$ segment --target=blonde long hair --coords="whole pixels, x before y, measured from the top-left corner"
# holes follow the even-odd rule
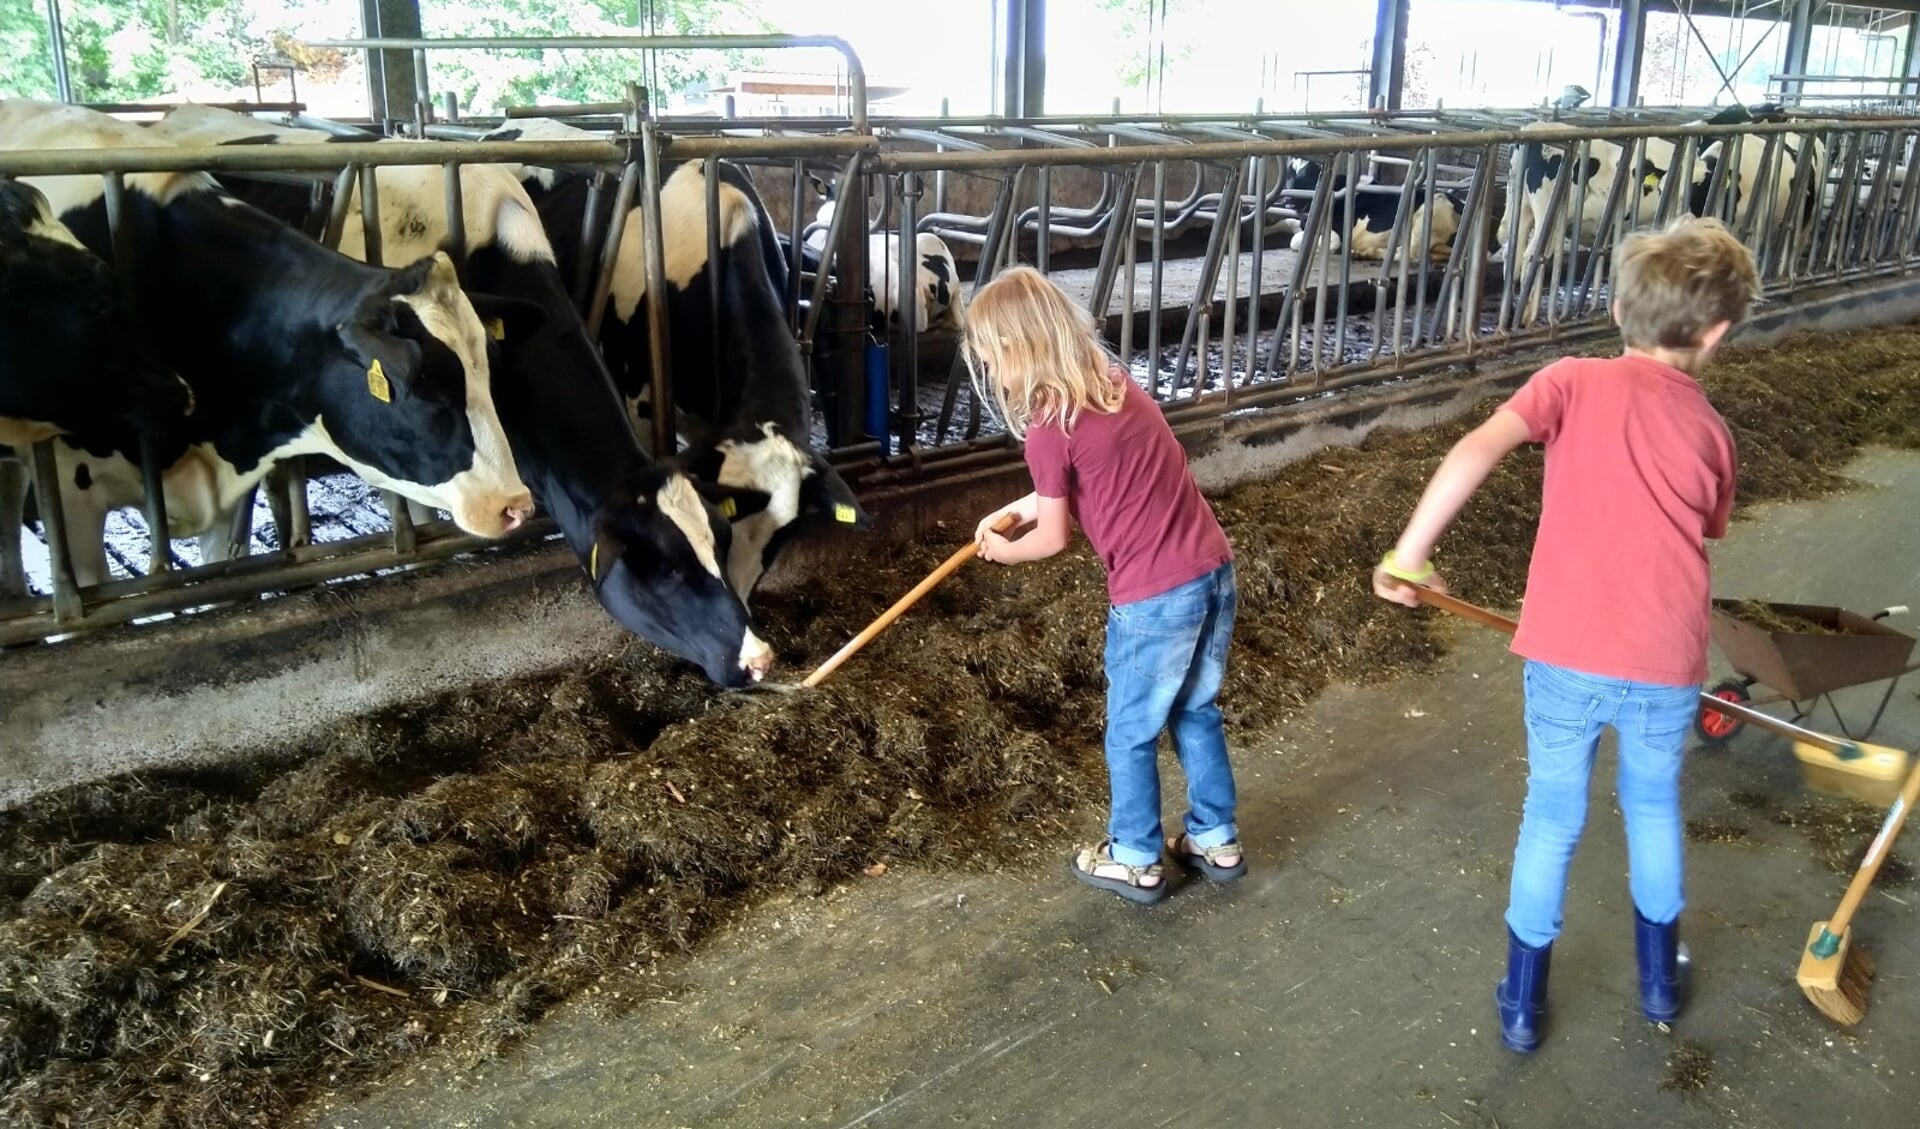
[[[1037,270],[1023,266],[1008,269],[979,290],[968,308],[963,354],[977,389],[997,404],[1011,434],[1023,439],[1032,423],[1055,423],[1068,432],[1083,410],[1107,414],[1118,411],[1126,390],[1110,373],[1111,359],[1097,336],[1091,316]]]

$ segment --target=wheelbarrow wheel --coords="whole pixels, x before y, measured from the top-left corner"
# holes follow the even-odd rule
[[[1745,727],[1745,722],[1731,716],[1714,711],[1709,707],[1703,706],[1696,716],[1694,724],[1696,735],[1708,745],[1724,745]],[[1744,703],[1752,699],[1747,682],[1740,679],[1727,679],[1713,686],[1708,692],[1709,696],[1736,703]]]

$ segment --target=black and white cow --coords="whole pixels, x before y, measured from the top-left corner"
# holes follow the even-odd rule
[[[490,396],[486,330],[445,255],[424,254],[402,269],[370,268],[320,247],[278,221],[234,199],[204,174],[157,173],[128,176],[127,211],[132,257],[128,278],[134,305],[155,355],[193,385],[197,410],[156,435],[172,537],[204,532],[225,516],[278,460],[299,454],[325,455],[411,500],[448,510],[463,529],[494,538],[519,526],[533,510]],[[134,430],[105,405],[96,421],[56,442],[62,481],[74,484],[65,506],[77,580],[85,586],[105,579],[104,514],[143,498]],[[0,99],[0,149],[164,148],[168,143],[139,127],[74,105]],[[31,178],[62,222],[95,254],[112,254],[101,178],[92,175]]]
[[[0,445],[22,445],[83,429],[110,411],[132,426],[167,430],[192,411],[191,387],[152,356],[111,267],[85,247],[54,215],[45,197],[31,185],[0,178]]]
[[[915,278],[915,306],[912,325],[913,331],[921,334],[938,325],[958,331],[964,329],[965,305],[956,263],[947,244],[933,232],[917,232],[914,238]],[[868,272],[872,327],[877,333],[901,327],[902,321],[899,308],[900,233],[891,231],[868,235]],[[814,257],[825,257],[827,226],[831,223],[838,203],[834,185],[809,173],[808,181],[822,201],[813,222],[820,227],[804,237],[803,245]]]
[[[193,409],[191,387],[150,355],[122,289],[108,264],[86,249],[54,215],[43,194],[28,184],[0,178],[0,596],[24,596],[28,589],[19,546],[28,486],[24,457],[29,444],[86,428],[109,412],[127,426],[165,432]]]
[[[1396,215],[1406,190],[1403,186],[1377,186],[1370,173],[1361,177],[1358,192],[1349,187],[1345,173],[1336,173],[1326,199],[1330,212],[1326,248],[1337,255],[1346,246],[1355,260],[1385,261]],[[1465,199],[1452,191],[1431,192],[1425,185],[1413,189],[1396,259],[1403,262],[1410,258],[1409,250],[1419,242],[1431,213],[1431,227],[1426,250],[1429,259],[1447,259],[1464,210]],[[1324,174],[1320,161],[1290,159],[1283,188],[1313,193]],[[1289,248],[1304,252],[1312,217],[1307,215],[1302,230],[1294,232]],[[1351,206],[1351,226],[1344,232],[1340,229],[1345,226]],[[1309,207],[1302,197],[1300,207]]]
[[[1501,225],[1496,237],[1512,262],[1518,263],[1529,247],[1538,224],[1546,214],[1560,177],[1571,176],[1562,205],[1563,228],[1577,222],[1574,238],[1577,245],[1590,245],[1604,217],[1607,200],[1621,163],[1629,158],[1629,149],[1611,141],[1594,140],[1589,143],[1584,169],[1571,167],[1567,146],[1527,142],[1512,147],[1509,181],[1521,183],[1518,208]],[[1654,218],[1663,181],[1672,165],[1676,150],[1671,141],[1649,137],[1640,148],[1639,162],[1627,181],[1628,200],[1622,202],[1621,211],[1636,226],[1644,226]],[[1521,126],[1522,132],[1562,128],[1561,123],[1542,121]],[[1570,217],[1577,208],[1577,221]]]
[[[1521,185],[1518,205],[1510,225],[1503,221],[1498,237],[1510,263],[1520,264],[1531,248],[1539,222],[1547,213],[1560,176],[1571,176],[1557,226],[1562,237],[1543,251],[1553,255],[1595,243],[1615,177],[1636,143],[1590,140],[1584,168],[1572,167],[1568,144],[1531,142],[1513,147],[1509,177]],[[1667,139],[1651,137],[1637,144],[1638,165],[1628,172],[1625,189],[1628,195],[1618,212],[1633,228],[1644,228],[1655,220],[1664,186],[1680,155],[1679,146]],[[1769,209],[1764,230],[1775,231],[1790,218],[1793,185],[1801,159],[1818,160],[1822,144],[1809,134],[1780,134],[1781,151],[1776,177],[1765,195]],[[1730,173],[1720,195],[1733,206],[1721,210],[1737,228],[1749,219],[1768,148],[1765,134],[1740,135],[1739,168]],[[1712,178],[1726,148],[1726,140],[1718,137],[1700,149],[1677,206],[1696,216],[1705,213],[1713,187]],[[1756,120],[1749,108],[1735,104],[1693,124],[1732,125]],[[1536,319],[1542,291],[1537,281],[1521,313],[1523,325]],[[1808,190],[1802,201],[1802,219],[1810,218],[1819,196]],[[1521,128],[1523,132],[1559,128],[1558,122],[1531,122]]]
[[[635,441],[601,358],[566,293],[553,249],[532,202],[512,171],[497,165],[467,165],[461,170],[466,260],[460,268],[465,286],[538,309],[537,323],[528,331],[506,331],[493,376],[494,391],[514,454],[543,508],[554,518],[594,584],[596,596],[619,623],[656,645],[699,665],[711,681],[730,688],[760,680],[772,664],[772,650],[753,632],[745,604],[728,583],[724,569],[735,534],[721,510],[743,516],[767,508],[767,495],[745,487],[699,483],[675,465],[651,463]],[[393,262],[448,243],[449,226],[441,168],[431,165],[382,167],[377,173],[382,257]],[[174,111],[151,128],[157,135],[188,143],[322,143],[330,134],[288,129],[222,110],[191,106]],[[293,218],[304,218],[312,199],[304,187],[291,196],[269,183],[231,178],[229,187]],[[349,256],[366,254],[356,191],[340,246]],[[394,140],[389,144],[431,146],[433,142]]]
[[[1594,241],[1620,163],[1628,158],[1629,143],[1590,140],[1584,169],[1568,167],[1569,145],[1531,142],[1513,147],[1509,176],[1523,185],[1509,244],[1507,224],[1502,224],[1499,241],[1526,250],[1563,174],[1572,176],[1562,208],[1562,232],[1572,229],[1574,246],[1588,246]],[[1676,143],[1654,136],[1639,145],[1639,164],[1627,177],[1628,199],[1621,210],[1634,227],[1644,227],[1654,219],[1664,182],[1680,154]],[[1767,139],[1763,134],[1741,135],[1739,167],[1722,191],[1723,199],[1734,201],[1732,220],[1736,225],[1745,220],[1766,159]],[[1767,193],[1772,211],[1768,224],[1776,225],[1787,216],[1797,167],[1804,155],[1817,159],[1821,146],[1810,134],[1781,134],[1782,152],[1777,176]],[[1726,148],[1726,139],[1716,138],[1699,150],[1681,203],[1692,215],[1704,214],[1712,186],[1712,178]],[[1735,104],[1693,124],[1730,125],[1756,120],[1750,109]],[[1523,132],[1562,128],[1559,122],[1533,122],[1521,127]],[[1578,227],[1574,227],[1568,210],[1578,208]],[[1805,204],[1810,207],[1815,197],[1809,193]]]
[[[1782,148],[1776,172],[1769,174],[1768,139],[1764,134],[1739,135],[1738,167],[1722,175],[1721,200],[1731,202],[1730,223],[1738,231],[1748,222],[1757,198],[1766,201],[1766,211],[1755,220],[1754,232],[1776,232],[1792,218],[1794,181],[1802,161],[1812,161],[1817,170],[1825,147],[1821,139],[1810,134],[1786,133],[1778,135],[1776,146]],[[1713,187],[1712,179],[1726,152],[1728,139],[1718,137],[1699,151],[1687,204],[1692,215],[1705,215]],[[1814,188],[1803,188],[1799,211],[1803,229],[1816,210],[1821,193]],[[1773,177],[1763,197],[1755,197],[1762,178],[1769,175]],[[1728,219],[1730,211],[1723,206],[1715,211]]]
[[[823,515],[835,523],[866,529],[872,522],[840,475],[810,446],[811,414],[805,367],[784,314],[788,271],[765,207],[743,169],[720,163],[720,262],[709,263],[703,163],[686,162],[664,171],[661,217],[675,408],[705,427],[679,459],[702,479],[764,492],[769,500],[764,510],[736,517],[728,574],[734,589],[747,599],[805,514]],[[639,417],[649,390],[649,331],[646,318],[645,227],[637,206],[625,217],[601,337],[614,378],[642,431],[649,425]],[[538,206],[568,277],[574,274],[589,185],[584,175],[524,167],[519,175]],[[550,119],[519,120],[486,136],[492,139],[577,139],[594,136]],[[717,276],[720,288],[719,321],[714,322],[709,283]],[[612,204],[605,194],[595,229],[606,231]]]

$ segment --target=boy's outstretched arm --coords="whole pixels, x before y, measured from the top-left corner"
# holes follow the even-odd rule
[[[1430,481],[1393,550],[1393,559],[1401,571],[1424,572],[1434,547],[1448,525],[1503,456],[1530,439],[1530,425],[1515,412],[1504,407],[1453,446]],[[1379,597],[1415,607],[1419,597],[1401,580],[1377,566],[1374,575],[1374,591]],[[1422,582],[1445,591],[1436,573]]]

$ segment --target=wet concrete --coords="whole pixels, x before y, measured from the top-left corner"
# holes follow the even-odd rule
[[[1555,954],[1548,1042],[1530,1059],[1506,1053],[1493,1034],[1490,991],[1504,957],[1501,910],[1524,782],[1518,662],[1487,632],[1461,624],[1455,650],[1436,673],[1329,691],[1280,736],[1235,748],[1252,873],[1233,887],[1185,883],[1161,906],[1141,909],[1079,887],[1064,874],[1067,843],[1038,843],[1026,863],[996,874],[892,870],[822,896],[765,903],[695,955],[563,1011],[503,1060],[472,1070],[428,1060],[357,1101],[338,1096],[312,1111],[313,1126],[831,1126],[1544,1126],[1589,1125],[1761,1126],[1909,1124],[1919,1094],[1920,888],[1880,887],[1864,903],[1855,938],[1880,964],[1865,1023],[1837,1029],[1807,1003],[1792,979],[1808,926],[1832,911],[1846,880],[1820,863],[1802,833],[1772,817],[1806,798],[1787,746],[1750,731],[1724,751],[1694,751],[1685,780],[1688,818],[1716,832],[1689,844],[1686,936],[1696,960],[1695,1000],[1672,1032],[1638,1017],[1623,835],[1611,798],[1612,754],[1602,751],[1588,833],[1574,865],[1565,934]],[[1873,452],[1854,467],[1868,486],[1833,499],[1758,510],[1716,552],[1718,594],[1835,603],[1867,612],[1920,594],[1909,516],[1920,502],[1920,456]],[[1908,746],[1920,739],[1920,702],[1901,688],[1879,738]],[[1878,686],[1846,691],[1842,708],[1871,708]],[[1095,835],[1103,812],[1084,813],[1084,832]]]

